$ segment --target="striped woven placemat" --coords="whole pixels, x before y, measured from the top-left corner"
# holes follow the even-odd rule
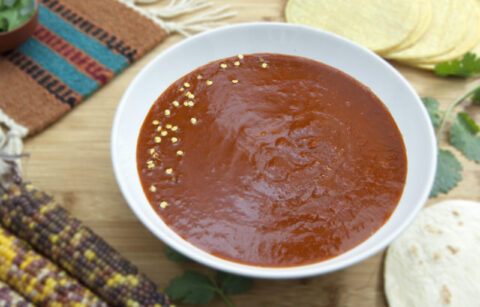
[[[165,38],[169,34],[150,18],[142,15],[117,0],[41,0],[39,4],[39,24],[32,37],[18,48],[0,56],[0,107],[4,114],[29,131],[22,131],[31,135],[41,131],[109,81],[124,69]]]

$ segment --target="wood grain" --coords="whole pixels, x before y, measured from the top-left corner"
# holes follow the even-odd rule
[[[26,141],[25,151],[31,153],[31,157],[24,165],[25,176],[39,187],[51,193],[77,217],[81,219],[120,251],[163,288],[171,278],[181,274],[185,268],[204,269],[195,264],[186,265],[171,263],[162,253],[163,243],[157,239],[136,219],[121,195],[113,174],[110,157],[110,131],[115,110],[123,93],[136,74],[151,60],[164,50],[182,39],[180,35],[173,35],[151,52],[53,126],[42,133]],[[247,293],[233,298],[237,306],[267,307],[280,306],[350,306],[354,307],[371,306],[387,306],[382,291],[382,253],[361,263],[339,272],[308,279],[276,281],[258,279],[254,288]],[[443,108],[452,100],[479,83],[475,80],[470,81],[439,78],[430,73],[394,64],[411,83],[421,96],[434,96],[440,100]],[[216,4],[230,4],[239,13],[235,18],[229,19],[230,23],[256,21],[283,21],[283,0],[215,0]],[[458,198],[480,201],[480,166],[461,158],[464,167],[463,182],[447,196],[442,196],[428,202],[430,204],[440,200]],[[473,113],[476,120],[480,121],[480,111],[466,106]],[[224,306],[221,301],[216,301],[209,306]]]

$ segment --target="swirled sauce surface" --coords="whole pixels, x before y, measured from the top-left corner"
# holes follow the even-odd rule
[[[407,166],[405,150],[400,132],[384,105],[369,89],[347,75],[329,66],[304,58],[272,54],[238,55],[207,64],[176,81],[158,98],[145,119],[138,139],[137,162],[141,183],[152,206],[169,227],[189,242],[210,253],[232,261],[262,266],[293,266],[314,263],[339,255],[364,241],[385,223],[398,203],[404,186]]]

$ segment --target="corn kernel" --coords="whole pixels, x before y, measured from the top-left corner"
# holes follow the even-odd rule
[[[52,235],[50,236],[50,240],[54,245],[58,240],[59,236],[57,235]]]
[[[47,211],[51,209],[47,206],[45,206],[40,209],[40,214],[43,214]]]
[[[87,259],[91,261],[95,256],[96,255],[95,252],[91,251],[93,250],[87,249],[84,253],[84,255]]]
[[[138,278],[132,275],[128,275],[127,278],[130,284],[134,287],[136,287],[137,286],[139,282]]]

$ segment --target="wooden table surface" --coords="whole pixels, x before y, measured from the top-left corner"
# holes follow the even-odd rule
[[[44,132],[26,141],[25,152],[31,153],[31,158],[24,162],[24,175],[38,187],[52,194],[72,212],[74,216],[80,218],[134,263],[163,289],[171,278],[181,274],[186,269],[202,269],[201,265],[172,263],[163,255],[164,244],[150,233],[137,219],[126,204],[115,181],[110,158],[110,131],[116,107],[123,93],[133,78],[147,63],[164,50],[182,39],[181,35],[172,35],[163,43],[62,119]],[[382,291],[382,264],[383,254],[379,254],[357,265],[335,273],[308,279],[283,281],[257,280],[254,287],[248,293],[233,297],[234,303],[238,306],[356,306],[387,306]],[[395,65],[410,82],[421,96],[433,96],[440,100],[443,108],[454,99],[479,82],[472,80],[443,79],[436,77],[432,73]],[[283,21],[284,0],[214,0],[217,5],[228,3],[238,12],[237,16],[227,21],[231,23],[253,21]],[[440,200],[458,198],[480,201],[480,166],[462,158],[464,180],[449,195],[430,200],[428,205]],[[480,122],[480,112],[473,107],[463,106],[473,113],[476,120]],[[209,306],[225,306],[219,299]]]

